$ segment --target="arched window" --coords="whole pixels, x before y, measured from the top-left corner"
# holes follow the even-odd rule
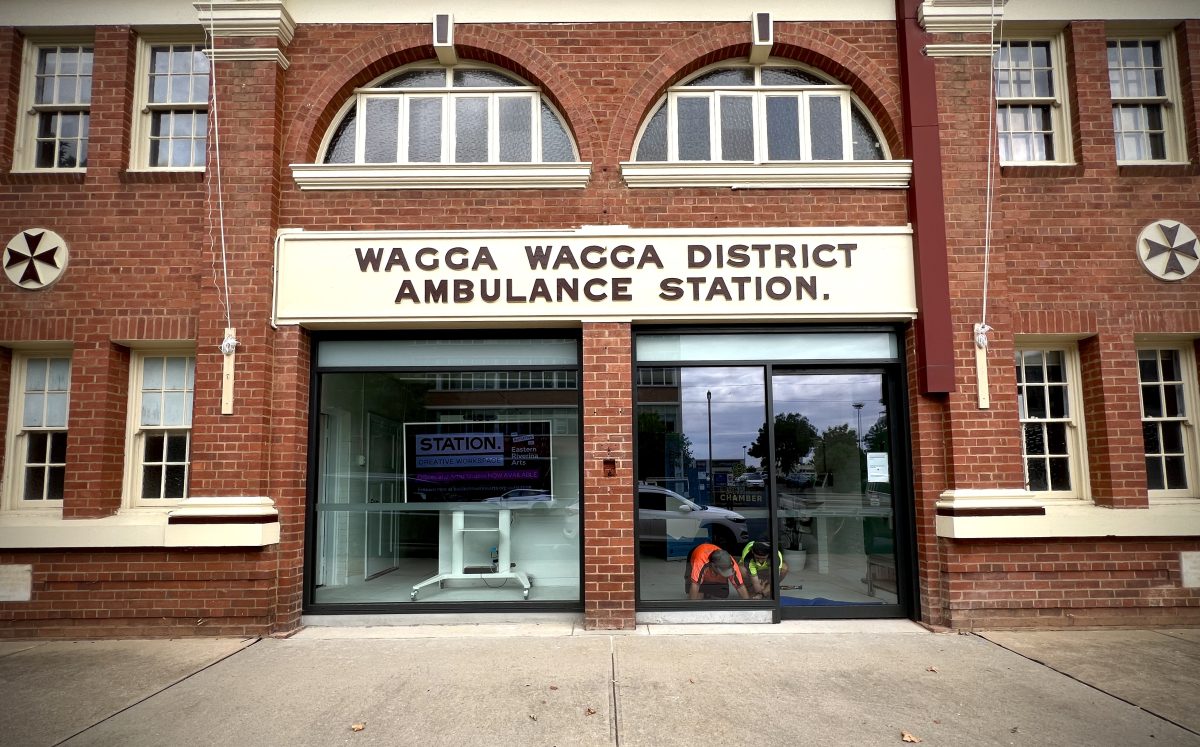
[[[444,66],[431,62],[405,67],[356,90],[326,135],[317,163],[293,165],[293,173],[302,189],[465,187],[583,187],[587,182],[588,164],[580,164],[576,147],[561,116],[537,88],[507,72],[492,67],[468,64]]]
[[[622,165],[627,181],[634,186],[735,185],[748,177],[748,186],[906,186],[910,166],[892,161],[876,126],[854,98],[849,87],[831,80],[820,73],[779,61],[764,64],[725,63],[706,69],[670,89],[652,109],[636,141],[633,162]],[[804,164],[825,164],[819,172]],[[834,164],[848,164],[842,169],[828,168]],[[865,161],[893,164],[854,164]]]

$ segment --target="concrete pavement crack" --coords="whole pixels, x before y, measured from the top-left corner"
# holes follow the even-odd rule
[[[998,642],[991,640],[984,636],[973,633],[971,634],[976,637],[1066,677],[1083,685],[1095,691],[1130,705],[1154,717],[1171,724],[1189,733],[1200,736],[1199,732],[1185,725],[1119,695],[1115,694],[1048,663]]]
[[[617,660],[615,648],[615,636],[610,636],[610,693],[612,713],[613,736],[613,740],[615,747],[620,747],[620,727],[618,707],[617,664]]]
[[[198,669],[187,674],[180,678],[91,724],[51,746],[52,747],[60,747],[86,732],[172,688],[206,670],[247,649],[261,641],[262,637],[257,637],[248,644],[228,653]]]

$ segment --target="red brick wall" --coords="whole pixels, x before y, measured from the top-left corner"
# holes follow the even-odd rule
[[[1104,22],[1073,22],[1064,33],[1068,62],[1066,73],[1075,165],[1063,167],[1004,167],[996,171],[987,322],[995,328],[989,353],[991,409],[977,410],[970,323],[979,319],[983,295],[982,272],[987,150],[987,58],[946,59],[938,62],[952,291],[960,349],[958,374],[962,387],[945,405],[949,423],[945,443],[954,487],[1020,488],[1023,484],[1012,355],[1016,335],[1052,335],[1079,341],[1083,402],[1078,402],[1085,428],[1091,498],[1100,506],[1139,511],[1149,505],[1141,437],[1135,335],[1170,334],[1200,338],[1200,274],[1174,284],[1157,281],[1141,268],[1133,250],[1141,228],[1165,217],[1200,227],[1200,170],[1195,166],[1198,24],[1191,20],[1177,29],[1184,90],[1182,103],[1193,165],[1117,167],[1111,122]],[[1200,538],[1174,540],[1147,538],[1022,541],[937,540],[943,596],[935,597],[936,579],[926,580],[923,615],[930,622],[960,627],[1173,624],[1200,622],[1200,590],[1180,588],[1179,551],[1200,549]],[[918,501],[936,501],[937,476],[918,479]],[[917,415],[914,449],[923,449]],[[925,551],[934,539],[926,533],[920,548]],[[934,575],[925,560],[922,577]]]
[[[632,337],[630,325],[621,323],[586,323],[583,329],[583,418],[584,454],[583,545],[585,568],[583,587],[586,624],[589,629],[629,629],[634,626],[635,590],[635,552],[633,532],[633,416]],[[606,469],[606,462],[611,462],[612,472]]]

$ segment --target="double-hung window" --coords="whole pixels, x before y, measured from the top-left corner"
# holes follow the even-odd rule
[[[195,358],[191,353],[154,351],[136,354],[131,369],[131,441],[129,450],[132,504],[146,506],[186,499],[189,477]]]
[[[92,82],[93,48],[89,43],[32,43],[27,46],[25,61],[26,74],[22,84],[22,110],[15,163],[17,169],[78,170],[86,168],[88,157],[88,138]]]
[[[725,162],[758,164],[810,161],[884,160],[883,145],[873,126],[852,99],[850,88],[830,81],[812,71],[780,64],[756,65],[725,65],[702,72],[685,83],[672,88],[647,118],[635,149],[635,162]]]
[[[994,72],[996,103],[996,124],[1000,159],[1002,163],[1018,164],[1070,161],[1067,139],[1064,85],[1057,38],[1003,40],[994,57]]]
[[[1195,362],[1189,347],[1163,346],[1138,348],[1138,356],[1143,439],[1149,495],[1153,498],[1197,497],[1196,406]]]
[[[578,161],[574,145],[560,116],[538,90],[511,75],[495,69],[460,65],[451,67],[416,66],[404,70],[366,88],[359,88],[324,149],[324,164],[522,164]]]
[[[14,409],[11,415],[9,450],[11,465],[9,507],[17,509],[27,509],[62,505],[67,461],[68,414],[70,389],[70,356],[66,353],[38,353],[14,356],[12,397]]]
[[[1109,78],[1117,158],[1118,162],[1157,162],[1179,160],[1182,147],[1177,141],[1178,125],[1178,109],[1174,102],[1178,100],[1168,39],[1124,38],[1109,40],[1107,44]]]
[[[139,43],[137,107],[134,118],[134,147],[132,151],[132,169],[201,169],[205,166],[208,117],[209,78],[210,64],[203,44],[141,39]]]
[[[1077,353],[1076,348],[1044,345],[1028,345],[1017,348],[1015,357],[1019,415],[1022,432],[1022,449],[1027,489],[1051,497],[1082,497],[1086,494],[1085,463],[1078,404],[1080,400]]]

